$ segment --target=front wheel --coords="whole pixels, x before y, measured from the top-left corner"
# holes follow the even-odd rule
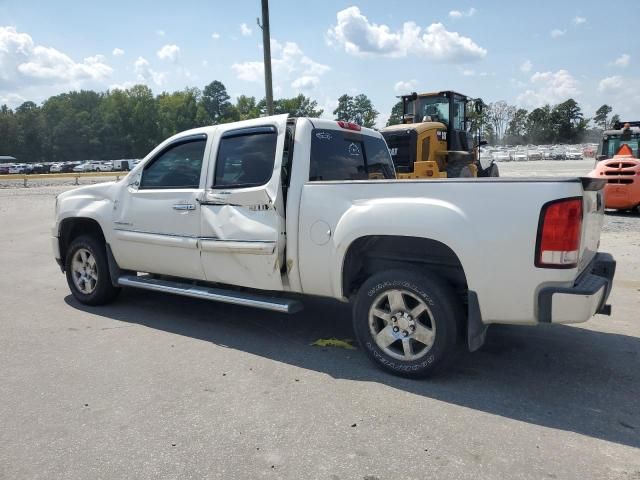
[[[426,376],[434,371],[454,354],[457,332],[457,323],[462,314],[459,304],[448,284],[438,277],[408,270],[393,270],[374,275],[363,284],[357,295],[353,318],[355,334],[360,344],[374,363],[385,370],[401,376],[417,378]]]
[[[108,266],[105,244],[91,236],[80,236],[71,243],[66,253],[65,262],[65,267],[67,282],[74,297],[80,302],[87,305],[101,305],[111,302],[118,294],[120,290],[112,285]]]

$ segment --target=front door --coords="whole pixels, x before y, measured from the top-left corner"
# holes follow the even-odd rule
[[[261,119],[247,122],[242,129],[235,125],[218,127],[218,147],[215,153],[215,167],[208,176],[206,193],[202,204],[202,221],[200,247],[205,277],[209,281],[267,290],[283,290],[282,273],[282,263],[285,242],[284,209],[280,181],[286,130],[286,114],[266,121]]]
[[[205,134],[187,136],[169,144],[155,156],[146,162],[139,178],[125,190],[116,204],[114,212],[114,240],[111,246],[118,264],[124,269],[195,279],[204,279],[198,246],[198,239],[200,235],[200,202],[204,193],[202,174],[206,169],[203,161],[207,139]]]

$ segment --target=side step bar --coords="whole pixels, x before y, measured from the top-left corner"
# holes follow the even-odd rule
[[[256,294],[195,285],[173,281],[153,278],[145,276],[123,275],[118,278],[117,282],[119,286],[132,287],[154,291],[175,294],[195,298],[263,309],[283,313],[295,313],[302,310],[302,303],[296,300],[265,296]]]

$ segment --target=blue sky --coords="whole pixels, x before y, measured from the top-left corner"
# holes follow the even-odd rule
[[[640,118],[640,0],[624,0],[606,4],[600,1],[472,2],[394,1],[357,3],[327,0],[320,2],[270,0],[275,96],[293,96],[300,92],[315,98],[330,116],[340,94],[366,93],[380,112],[383,124],[398,93],[454,89],[489,102],[502,100],[528,108],[576,97],[589,117],[602,102],[612,105],[624,118]],[[260,0],[166,2],[113,0],[109,2],[0,0],[0,102],[15,106],[26,99],[38,102],[53,94],[83,88],[102,90],[146,82],[156,93],[195,86],[201,88],[214,79],[222,81],[232,96],[245,94],[263,97],[261,33],[255,22],[260,13]]]

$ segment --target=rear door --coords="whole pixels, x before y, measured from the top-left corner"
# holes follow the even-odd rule
[[[282,265],[285,243],[285,214],[280,182],[287,116],[283,115],[265,120],[260,119],[246,122],[241,126],[235,124],[220,127],[216,137],[217,148],[213,151],[214,167],[208,175],[205,196],[201,204],[202,217],[200,248],[203,268],[207,281],[217,282],[266,290],[283,290]]]

